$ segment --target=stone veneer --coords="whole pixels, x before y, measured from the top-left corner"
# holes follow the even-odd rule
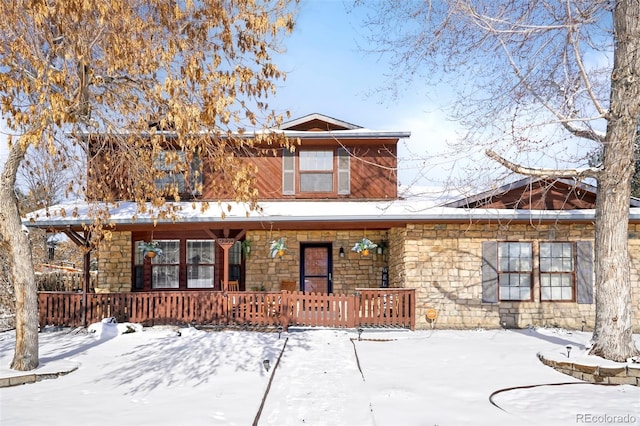
[[[483,303],[481,291],[482,242],[500,240],[519,241],[564,241],[593,240],[594,228],[589,224],[458,224],[415,224],[384,230],[353,230],[247,231],[247,238],[252,240],[251,252],[246,264],[245,288],[263,287],[267,290],[277,290],[281,280],[299,280],[300,269],[299,256],[300,243],[311,242],[333,243],[333,291],[349,293],[360,287],[380,287],[382,268],[388,265],[390,287],[416,288],[416,328],[499,328],[504,322],[508,327],[557,326],[569,329],[592,329],[595,321],[595,304],[580,304],[572,302],[540,302],[538,276],[534,273],[534,302],[513,302]],[[131,291],[131,234],[127,232],[114,232],[110,240],[102,243],[98,257],[99,269],[97,291]],[[629,226],[634,331],[640,332],[640,225],[634,224]],[[385,241],[389,243],[383,255],[372,253],[366,258],[350,250],[352,246],[365,236],[375,242]],[[284,257],[272,259],[269,254],[270,242],[281,237],[285,238],[288,250]],[[427,321],[425,314],[428,309],[435,309],[439,315],[433,324]],[[339,257],[339,248],[344,247],[345,258]],[[534,255],[534,272],[537,268],[537,260]]]
[[[363,256],[351,250],[355,243],[365,236],[375,243],[388,240],[387,232],[376,230],[363,232],[363,230],[315,230],[303,231],[249,231],[246,237],[252,241],[251,252],[246,263],[245,288],[263,287],[267,290],[279,290],[281,280],[296,280],[299,287],[300,267],[300,243],[332,243],[333,255],[333,293],[347,293],[352,292],[359,287],[380,287],[382,268],[387,265],[388,249],[380,256],[374,251],[367,256]],[[288,250],[283,257],[270,258],[269,249],[272,241],[284,236]],[[343,259],[339,255],[340,246],[344,248],[345,255]]]
[[[513,302],[483,303],[481,282],[482,242],[495,240],[520,241],[564,241],[593,240],[594,230],[591,224],[476,224],[463,223],[459,224],[409,224],[404,231],[391,230],[391,263],[394,274],[393,278],[400,281],[399,287],[416,288],[416,328],[426,328],[432,325],[425,318],[426,309],[436,309],[439,314],[433,326],[444,328],[497,328],[502,326],[522,328],[532,326],[557,326],[570,329],[592,329],[595,321],[595,304],[581,304],[569,302],[540,302],[538,278],[534,272],[533,302]],[[640,225],[630,225],[629,240],[631,263],[632,296],[636,331],[640,330],[640,287],[639,283],[640,261]],[[397,255],[395,236],[403,240],[402,260],[394,260]],[[534,255],[534,271],[537,271],[537,260]]]
[[[95,288],[95,292],[127,292],[132,290],[132,273],[131,232],[113,232],[106,238],[101,243],[96,255],[98,262],[98,273],[97,284]]]

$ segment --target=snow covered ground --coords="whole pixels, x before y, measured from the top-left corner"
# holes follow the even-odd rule
[[[633,386],[602,386],[585,384],[545,366],[537,358],[537,352],[564,357],[568,343],[574,347],[571,357],[581,356],[591,334],[552,329],[453,331],[364,331],[359,342],[356,330],[292,329],[283,334],[240,331],[209,332],[188,328],[153,327],[122,335],[125,324],[95,324],[89,329],[95,333],[62,331],[40,333],[40,373],[78,369],[64,376],[32,384],[0,389],[0,425],[252,425],[259,414],[258,425],[441,425],[512,425],[640,424],[640,388]],[[16,337],[13,332],[0,333],[0,377],[18,374],[8,369]],[[567,382],[576,384],[510,390],[495,395],[491,404],[490,395],[503,388]],[[269,372],[263,365],[269,359]]]

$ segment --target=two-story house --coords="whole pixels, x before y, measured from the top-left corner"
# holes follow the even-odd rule
[[[256,164],[260,209],[249,212],[243,205],[231,203],[231,210],[220,204],[205,163],[200,165],[197,200],[181,200],[174,220],[159,220],[143,213],[132,222],[133,203],[123,202],[111,211],[112,238],[92,253],[98,264],[98,283],[93,291],[115,293],[228,292],[237,283],[241,292],[293,290],[326,294],[353,294],[360,288],[400,288],[415,291],[415,299],[411,301],[417,327],[485,328],[554,325],[571,328],[591,328],[595,320],[593,277],[593,249],[595,210],[595,187],[566,180],[523,179],[505,187],[449,202],[439,199],[398,197],[397,154],[399,140],[410,136],[410,132],[370,130],[317,113],[283,124],[278,131],[301,142],[294,150],[269,147],[244,159]],[[49,217],[41,213],[27,225],[67,232],[79,240],[89,207],[81,204],[51,207]],[[631,252],[635,327],[640,330],[640,201],[630,201],[629,245]],[[364,238],[377,245],[366,257],[351,249]],[[149,258],[141,248],[152,241],[163,255]],[[63,208],[67,211],[78,209],[75,217],[62,217],[54,213]],[[173,182],[189,187],[188,178],[173,177]],[[388,298],[377,309],[390,309]],[[287,250],[271,250],[279,243],[283,243]],[[201,203],[213,201],[207,210],[201,210]],[[373,313],[384,317],[390,311]]]

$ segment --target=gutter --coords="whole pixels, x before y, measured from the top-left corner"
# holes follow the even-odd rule
[[[139,217],[134,221],[129,218],[111,218],[108,222],[118,225],[178,224],[201,223],[215,223],[219,224],[242,223],[288,223],[292,222],[303,223],[327,223],[334,222],[339,223],[352,222],[356,224],[360,222],[397,223],[397,222],[410,223],[431,222],[435,223],[452,222],[502,222],[506,221],[529,222],[595,222],[595,213],[590,210],[583,213],[559,214],[546,214],[517,211],[504,211],[480,214],[473,212],[450,213],[444,214],[438,212],[421,214],[362,215],[296,215],[286,216],[282,215],[241,217],[227,216],[223,218],[209,215],[201,216],[178,217],[175,221],[169,220],[155,220],[150,217]],[[50,227],[81,226],[89,222],[89,218],[66,218],[37,220],[31,221],[27,218],[23,222],[25,226],[37,228]],[[640,222],[640,211],[629,214],[629,222]]]

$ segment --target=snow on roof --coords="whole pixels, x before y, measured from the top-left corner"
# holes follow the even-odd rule
[[[455,202],[465,198],[470,188],[461,188],[454,190],[433,186],[401,186],[398,191],[399,198],[395,200],[361,201],[351,200],[264,201],[259,203],[260,210],[250,211],[247,204],[234,202],[186,202],[170,203],[178,211],[174,219],[157,219],[159,211],[147,203],[145,213],[140,213],[137,204],[133,202],[123,202],[109,206],[111,223],[118,225],[134,224],[132,218],[136,215],[135,224],[164,223],[213,223],[236,222],[256,223],[263,222],[386,222],[461,221],[534,220],[595,221],[595,209],[557,210],[532,210],[468,208]],[[105,208],[104,204],[90,204],[83,201],[71,201],[27,214],[23,223],[30,227],[49,227],[78,226],[90,221],[92,209]],[[631,221],[640,221],[640,207],[633,202],[629,217]]]
[[[374,130],[363,128],[356,128],[358,129],[340,130],[314,131],[292,130],[278,130],[268,129],[261,131],[257,131],[251,134],[249,133],[244,134],[243,137],[252,137],[255,135],[275,133],[279,133],[291,138],[310,139],[325,139],[329,138],[352,139],[359,139],[366,138],[371,139],[394,138],[410,138],[411,132],[407,131],[383,130]]]
[[[175,219],[157,219],[157,210],[152,210],[149,204],[150,213],[138,214],[137,205],[133,202],[123,202],[110,208],[110,222],[116,225],[126,225],[134,223],[132,219],[137,213],[136,224],[166,223],[214,223],[237,222],[253,223],[258,222],[364,222],[368,221],[387,222],[456,221],[489,220],[526,220],[591,221],[595,219],[595,209],[552,211],[501,209],[471,209],[443,207],[432,200],[418,200],[410,199],[389,201],[272,201],[259,203],[261,210],[249,211],[244,203],[209,203],[209,207],[205,209],[205,202],[190,202],[170,203],[178,209]],[[25,225],[33,227],[49,227],[78,226],[88,222],[92,205],[82,202],[71,202],[30,213],[24,221]],[[640,208],[631,208],[630,212],[630,220],[640,220]],[[231,206],[230,212],[226,206]]]
[[[267,129],[234,134],[233,137],[248,139],[273,134],[281,134],[289,138],[295,138],[311,140],[326,139],[356,139],[402,139],[411,137],[411,132],[407,131],[387,130],[374,130],[363,128],[355,128],[357,129],[341,130],[313,131],[291,130]],[[218,134],[208,131],[200,131],[199,135],[204,136],[209,135],[221,138],[229,137],[224,133]],[[165,135],[169,137],[175,136],[175,132],[171,131],[161,131],[155,133]],[[111,135],[126,136],[131,135],[130,133],[122,132],[117,133],[111,133]],[[79,133],[78,135],[82,137],[91,137],[94,133]],[[148,134],[140,133],[141,138],[149,135]]]
[[[369,139],[406,138],[410,137],[411,132],[407,131],[387,130],[375,130],[366,128],[324,115],[315,113],[283,123],[280,128],[276,128],[256,129],[239,133],[232,133],[232,137],[249,139],[256,136],[272,134],[272,133],[283,134],[290,138],[311,139],[324,139],[331,138],[354,139],[365,138]],[[344,129],[341,130],[291,130],[291,128],[314,120],[319,120]],[[221,138],[231,137],[226,132],[219,129],[203,129],[196,134],[203,136],[209,135]],[[158,134],[165,135],[169,137],[175,136],[176,132],[172,130],[158,130],[153,133]],[[91,132],[82,132],[77,134],[69,134],[69,136],[75,136],[88,137],[96,134]],[[134,134],[123,130],[110,133],[110,134],[125,136]],[[142,137],[150,136],[149,132],[138,133]]]

